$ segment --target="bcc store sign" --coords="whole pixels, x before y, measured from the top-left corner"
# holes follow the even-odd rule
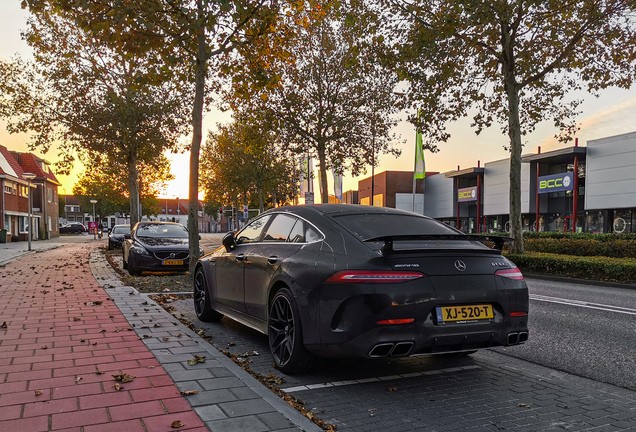
[[[573,190],[574,184],[573,172],[565,173],[558,174],[539,177],[539,187],[538,194]]]

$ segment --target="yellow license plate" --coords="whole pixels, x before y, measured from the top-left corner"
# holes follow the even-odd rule
[[[183,265],[183,260],[164,260],[163,263],[163,265]]]
[[[467,305],[463,306],[436,307],[438,322],[474,321],[494,318],[493,309],[491,305]]]

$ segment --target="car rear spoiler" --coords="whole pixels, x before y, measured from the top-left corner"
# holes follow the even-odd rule
[[[393,241],[400,241],[425,240],[442,241],[467,241],[490,242],[494,243],[493,249],[498,250],[502,250],[504,244],[513,242],[513,238],[491,235],[469,235],[459,234],[455,235],[451,234],[425,235],[398,235],[382,236],[366,239],[363,242],[384,242],[382,249],[382,253],[386,255],[395,252],[393,248]]]

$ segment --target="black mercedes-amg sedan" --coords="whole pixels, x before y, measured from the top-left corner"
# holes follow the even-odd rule
[[[203,321],[220,320],[224,315],[267,334],[275,365],[285,373],[301,373],[311,368],[317,357],[359,357],[380,358],[442,353],[469,353],[482,348],[522,344],[528,339],[528,290],[520,270],[500,253],[506,237],[466,235],[429,217],[389,208],[352,205],[323,204],[275,208],[257,217],[238,233],[227,233],[222,246],[199,260],[194,275],[194,305],[197,316]]]

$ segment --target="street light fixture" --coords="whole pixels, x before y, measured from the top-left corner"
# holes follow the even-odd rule
[[[95,216],[95,205],[97,202],[97,200],[93,200],[95,199],[91,200],[90,199],[90,203],[92,203],[93,207],[93,223],[97,222],[96,221]],[[97,231],[96,227],[93,229],[94,239],[96,239],[96,231]]]
[[[32,210],[31,187],[31,181],[37,176],[32,173],[22,173],[22,177],[28,180],[28,188],[27,192],[28,202],[28,231],[27,235],[28,239],[28,251],[32,250],[31,246],[32,238],[32,221],[31,223],[32,215]]]

